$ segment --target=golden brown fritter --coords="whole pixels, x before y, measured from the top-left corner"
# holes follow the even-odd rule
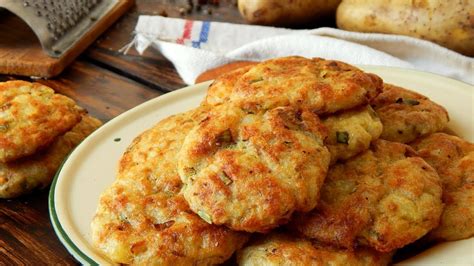
[[[340,265],[343,266],[348,265],[355,266],[359,265],[364,266],[388,265],[391,259],[391,253],[381,253],[368,248],[360,248],[352,251],[341,249],[336,249],[326,246],[316,245],[307,240],[286,234],[276,233],[262,236],[250,245],[244,248],[237,253],[237,259],[238,265],[244,266],[277,265],[309,265],[322,266],[331,265],[336,266]]]
[[[179,155],[178,171],[185,185],[183,192],[192,210],[210,223],[223,224],[235,230],[251,232],[265,232],[287,221],[294,211],[308,212],[316,206],[320,188],[326,175],[330,157],[329,153],[323,143],[327,131],[316,115],[308,110],[298,111],[291,107],[281,107],[257,113],[247,112],[238,107],[230,105],[220,105],[213,108],[207,118],[187,136]]]
[[[30,156],[26,157],[10,162],[4,163],[0,163],[0,198],[13,198],[27,193],[37,188],[43,188],[48,186],[51,182],[56,172],[65,158],[80,142],[101,125],[100,121],[85,114],[80,123],[79,123],[63,135],[57,137],[49,147]]]
[[[384,84],[383,92],[370,102],[372,106],[378,114],[383,124],[383,130],[381,138],[387,140],[404,143],[408,143],[419,137],[443,130],[449,121],[448,113],[443,107],[435,103],[425,96],[415,92],[390,84]]]
[[[52,89],[38,83],[31,83],[23,81],[0,82],[0,162],[8,162],[26,156],[31,155],[37,151],[48,146],[58,136],[63,134],[71,129],[75,125],[80,122],[81,116],[84,112],[81,108],[77,106],[73,100],[65,96],[59,94],[55,94]]]
[[[252,66],[247,66],[222,74],[209,86],[207,95],[203,102],[203,105],[217,105],[229,102],[232,91],[232,89],[239,78],[244,74],[249,71]]]
[[[440,179],[434,169],[421,158],[415,156],[414,151],[408,146],[403,144],[381,140],[376,140],[369,150],[343,163],[336,164],[331,168],[321,191],[321,199],[316,209],[309,214],[296,217],[293,227],[309,238],[325,243],[351,249],[357,244],[372,247],[381,252],[388,252],[404,246],[418,239],[437,226],[442,210],[441,196],[442,192]]]
[[[455,136],[448,135],[443,133],[436,133],[419,139],[412,143],[412,147],[417,150],[418,154],[437,170],[443,184],[443,201],[445,205],[444,211],[441,218],[439,227],[430,232],[427,237],[432,240],[445,241],[464,239],[474,236],[474,144]]]
[[[333,164],[339,160],[346,160],[368,149],[370,145],[370,143],[378,139],[382,132],[383,128],[382,124],[378,116],[372,108],[368,105],[367,105],[332,115],[322,119],[323,124],[328,128],[328,137],[325,142],[331,154],[331,164]]]
[[[134,140],[121,159],[117,179],[101,196],[97,212],[92,223],[92,238],[95,247],[113,261],[117,263],[153,265],[205,265],[222,263],[230,257],[234,251],[241,247],[248,237],[244,234],[233,232],[226,228],[208,224],[190,210],[180,191],[182,183],[176,170],[177,154],[187,133],[206,116],[207,110],[202,108],[167,118],[143,133]]]
[[[353,66],[339,61],[319,59],[321,58],[308,59],[294,56],[268,60],[251,67],[237,70],[216,80],[209,88],[206,104],[217,105],[230,101],[251,110],[268,109],[279,106],[291,105],[306,108],[319,114],[333,113],[339,110],[344,110],[365,104],[382,90],[382,80],[376,75],[368,74]]]

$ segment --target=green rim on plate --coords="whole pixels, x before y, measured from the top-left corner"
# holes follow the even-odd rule
[[[53,228],[56,234],[61,242],[66,248],[70,254],[82,264],[94,265],[98,265],[98,263],[88,256],[81,251],[68,236],[64,230],[60,223],[56,212],[55,203],[55,191],[58,178],[61,171],[65,162],[66,162],[69,157],[69,154],[62,162],[53,179],[50,189],[48,199],[48,204],[50,217]]]

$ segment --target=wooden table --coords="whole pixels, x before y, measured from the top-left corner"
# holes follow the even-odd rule
[[[105,122],[115,117],[121,113],[157,96],[186,86],[176,72],[172,64],[159,53],[151,49],[147,50],[143,56],[139,56],[133,49],[125,56],[118,50],[131,41],[132,33],[139,15],[163,15],[201,20],[208,20],[244,23],[237,10],[235,1],[227,0],[220,0],[218,6],[212,5],[205,5],[199,10],[194,9],[191,13],[181,14],[180,8],[185,7],[188,1],[184,0],[163,0],[159,1],[145,0],[136,0],[136,5],[106,32],[79,58],[59,76],[50,80],[38,80],[57,91],[74,99],[93,115]],[[58,240],[50,222],[47,203],[48,193],[47,189],[28,196],[10,200],[0,200],[0,265],[17,265],[21,264],[34,265],[57,264],[73,265],[77,263]],[[11,79],[26,79],[23,77],[0,76],[0,81]]]

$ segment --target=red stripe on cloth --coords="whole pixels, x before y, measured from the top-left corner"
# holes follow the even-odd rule
[[[193,23],[194,22],[190,20],[186,20],[184,27],[183,33],[182,37],[177,39],[176,42],[176,43],[180,44],[184,44],[184,40],[189,39],[191,38],[191,34]]]

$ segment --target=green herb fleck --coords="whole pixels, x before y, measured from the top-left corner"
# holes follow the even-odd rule
[[[336,134],[336,138],[338,143],[348,144],[349,139],[349,135],[348,132],[342,131],[344,132],[337,131]]]
[[[9,125],[7,124],[0,124],[0,132],[5,132],[9,129]]]
[[[198,213],[197,214],[205,221],[209,224],[212,224],[212,221],[210,216],[206,213],[202,211],[198,211]]]
[[[120,142],[121,140],[121,138],[115,138],[114,141],[116,142]]]
[[[225,172],[221,172],[219,175],[219,177],[224,184],[226,185],[230,185],[233,181],[233,180],[229,178],[229,177]]]
[[[196,170],[195,169],[191,167],[186,167],[188,168],[184,168],[185,175],[188,176],[193,176],[197,174]]]
[[[412,99],[408,99],[404,100],[404,103],[409,105],[416,106],[414,105],[419,105],[420,103],[419,101]]]
[[[265,80],[261,77],[250,81],[250,85],[251,84]]]
[[[328,71],[326,70],[322,70],[320,73],[320,77],[325,78],[326,78],[326,77],[328,73]]]

